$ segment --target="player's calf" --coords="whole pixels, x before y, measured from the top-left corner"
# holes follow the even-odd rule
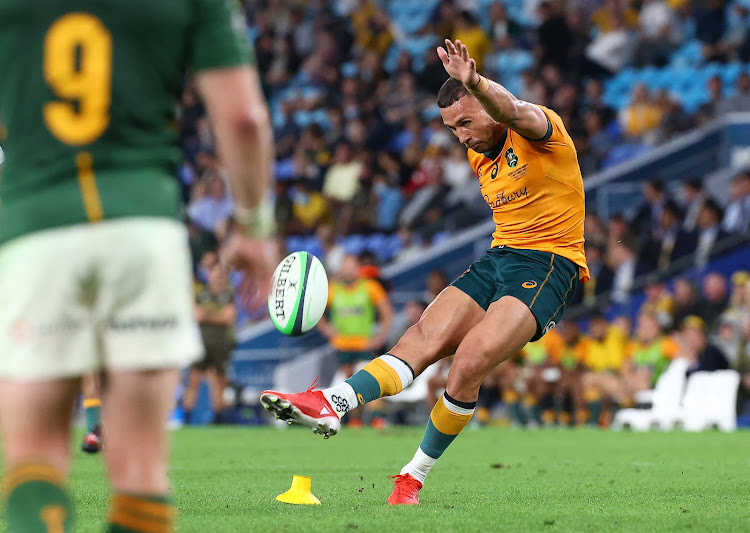
[[[474,412],[476,402],[462,402],[454,399],[446,392],[438,400],[431,413],[423,439],[411,461],[404,466],[396,480],[396,486],[393,493],[387,502],[390,504],[419,504],[418,493],[422,487],[427,475],[438,459],[468,423]]]

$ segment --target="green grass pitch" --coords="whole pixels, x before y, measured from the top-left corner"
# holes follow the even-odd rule
[[[422,428],[393,428],[380,433],[368,429],[346,430],[327,441],[299,427],[286,430],[248,428],[190,428],[173,432],[172,476],[174,502],[179,506],[178,532],[257,532],[346,531],[370,532],[501,531],[525,532],[686,531],[750,531],[750,432],[689,434],[679,433],[619,433],[591,430],[558,430],[526,431],[500,428],[468,429],[457,439],[434,468],[421,495],[421,506],[393,508],[385,504],[392,486],[387,477],[398,472],[421,440]],[[72,486],[77,506],[77,532],[102,532],[107,498],[101,457],[75,453]],[[293,506],[275,501],[275,496],[289,488],[293,473],[311,476],[313,490],[323,506]]]

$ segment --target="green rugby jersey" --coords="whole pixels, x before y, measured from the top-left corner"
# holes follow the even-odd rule
[[[0,242],[43,229],[128,216],[180,217],[181,211],[176,170],[181,157],[174,125],[178,99],[186,72],[235,66],[248,63],[252,55],[244,21],[232,0],[0,0],[0,121],[8,130],[3,146],[6,159],[0,181]]]

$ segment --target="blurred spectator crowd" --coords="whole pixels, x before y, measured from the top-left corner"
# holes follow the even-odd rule
[[[504,407],[507,418],[517,425],[589,425],[607,427],[618,408],[635,406],[639,392],[650,390],[674,358],[685,358],[689,374],[699,371],[713,371],[731,368],[739,372],[741,379],[737,405],[738,414],[750,411],[750,272],[737,270],[729,279],[718,273],[705,274],[700,285],[681,277],[670,284],[654,281],[646,288],[647,297],[632,323],[628,316],[619,316],[609,322],[602,314],[594,314],[584,322],[585,329],[577,321],[566,320],[540,340],[527,345],[511,363],[500,365],[484,384],[480,393],[479,421],[487,425],[496,418],[498,405]]]
[[[562,117],[575,142],[584,176],[639,154],[724,112],[750,109],[750,21],[747,1],[625,0],[531,1],[447,0],[244,0],[250,35],[255,44],[257,64],[272,114],[276,144],[275,183],[277,223],[289,249],[307,249],[322,257],[330,273],[335,273],[345,252],[372,251],[381,263],[414,255],[459,229],[487,219],[489,212],[477,190],[464,149],[443,125],[435,101],[437,91],[447,77],[434,49],[446,38],[462,39],[482,71],[523,99],[552,107]],[[674,235],[668,217],[682,221],[680,209],[686,209],[702,259],[716,239],[708,219],[717,218],[723,232],[748,222],[724,223],[720,205],[653,202],[655,207],[639,223],[651,223],[650,229],[635,228],[635,241],[614,237],[628,228],[625,219],[587,219],[587,253],[599,273],[594,291],[601,294],[609,284],[618,294],[626,292],[630,275],[683,256],[688,237]],[[233,210],[204,109],[192,82],[186,83],[180,112],[181,140],[186,159],[179,170],[197,265],[224,236]],[[682,91],[676,72],[689,82]]]
[[[750,236],[750,170],[736,175],[730,182],[730,203],[724,207],[705,190],[702,180],[698,178],[682,181],[671,195],[662,181],[656,179],[645,182],[642,188],[644,202],[628,216],[618,214],[605,221],[594,214],[587,214],[585,221],[585,252],[591,275],[591,281],[583,285],[574,299],[574,304],[582,304],[586,308],[602,308],[609,304],[626,304],[634,292],[646,284],[672,277],[693,267],[703,270],[712,258],[747,244]]]
[[[652,390],[659,378],[673,361],[680,359],[688,377],[693,373],[732,369],[740,374],[740,382],[736,408],[738,414],[750,414],[750,271],[738,270],[727,277],[720,273],[711,271],[699,278],[680,277],[668,282],[652,277],[646,288],[644,300],[634,313],[604,314],[594,310],[583,319],[566,318],[538,341],[527,344],[520,353],[496,368],[481,386],[474,423],[479,425],[552,426],[579,426],[608,427],[619,408],[643,407],[641,393]],[[384,415],[388,423],[423,422],[417,418],[409,418],[417,411],[425,418],[446,385],[451,362],[448,357],[429,370],[421,409],[394,401]],[[405,304],[404,322],[397,322],[392,339],[396,340],[410,326],[418,321],[428,301],[449,282],[441,271],[433,271],[428,278],[428,288],[425,296]]]

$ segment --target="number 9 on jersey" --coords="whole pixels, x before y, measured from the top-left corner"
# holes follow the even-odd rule
[[[268,298],[268,307],[270,316],[277,329],[284,334],[290,336],[298,336],[304,334],[315,326],[325,311],[328,298],[328,282],[327,275],[323,266],[319,259],[313,255],[303,251],[292,253],[282,260],[275,270],[272,279],[272,288]]]

